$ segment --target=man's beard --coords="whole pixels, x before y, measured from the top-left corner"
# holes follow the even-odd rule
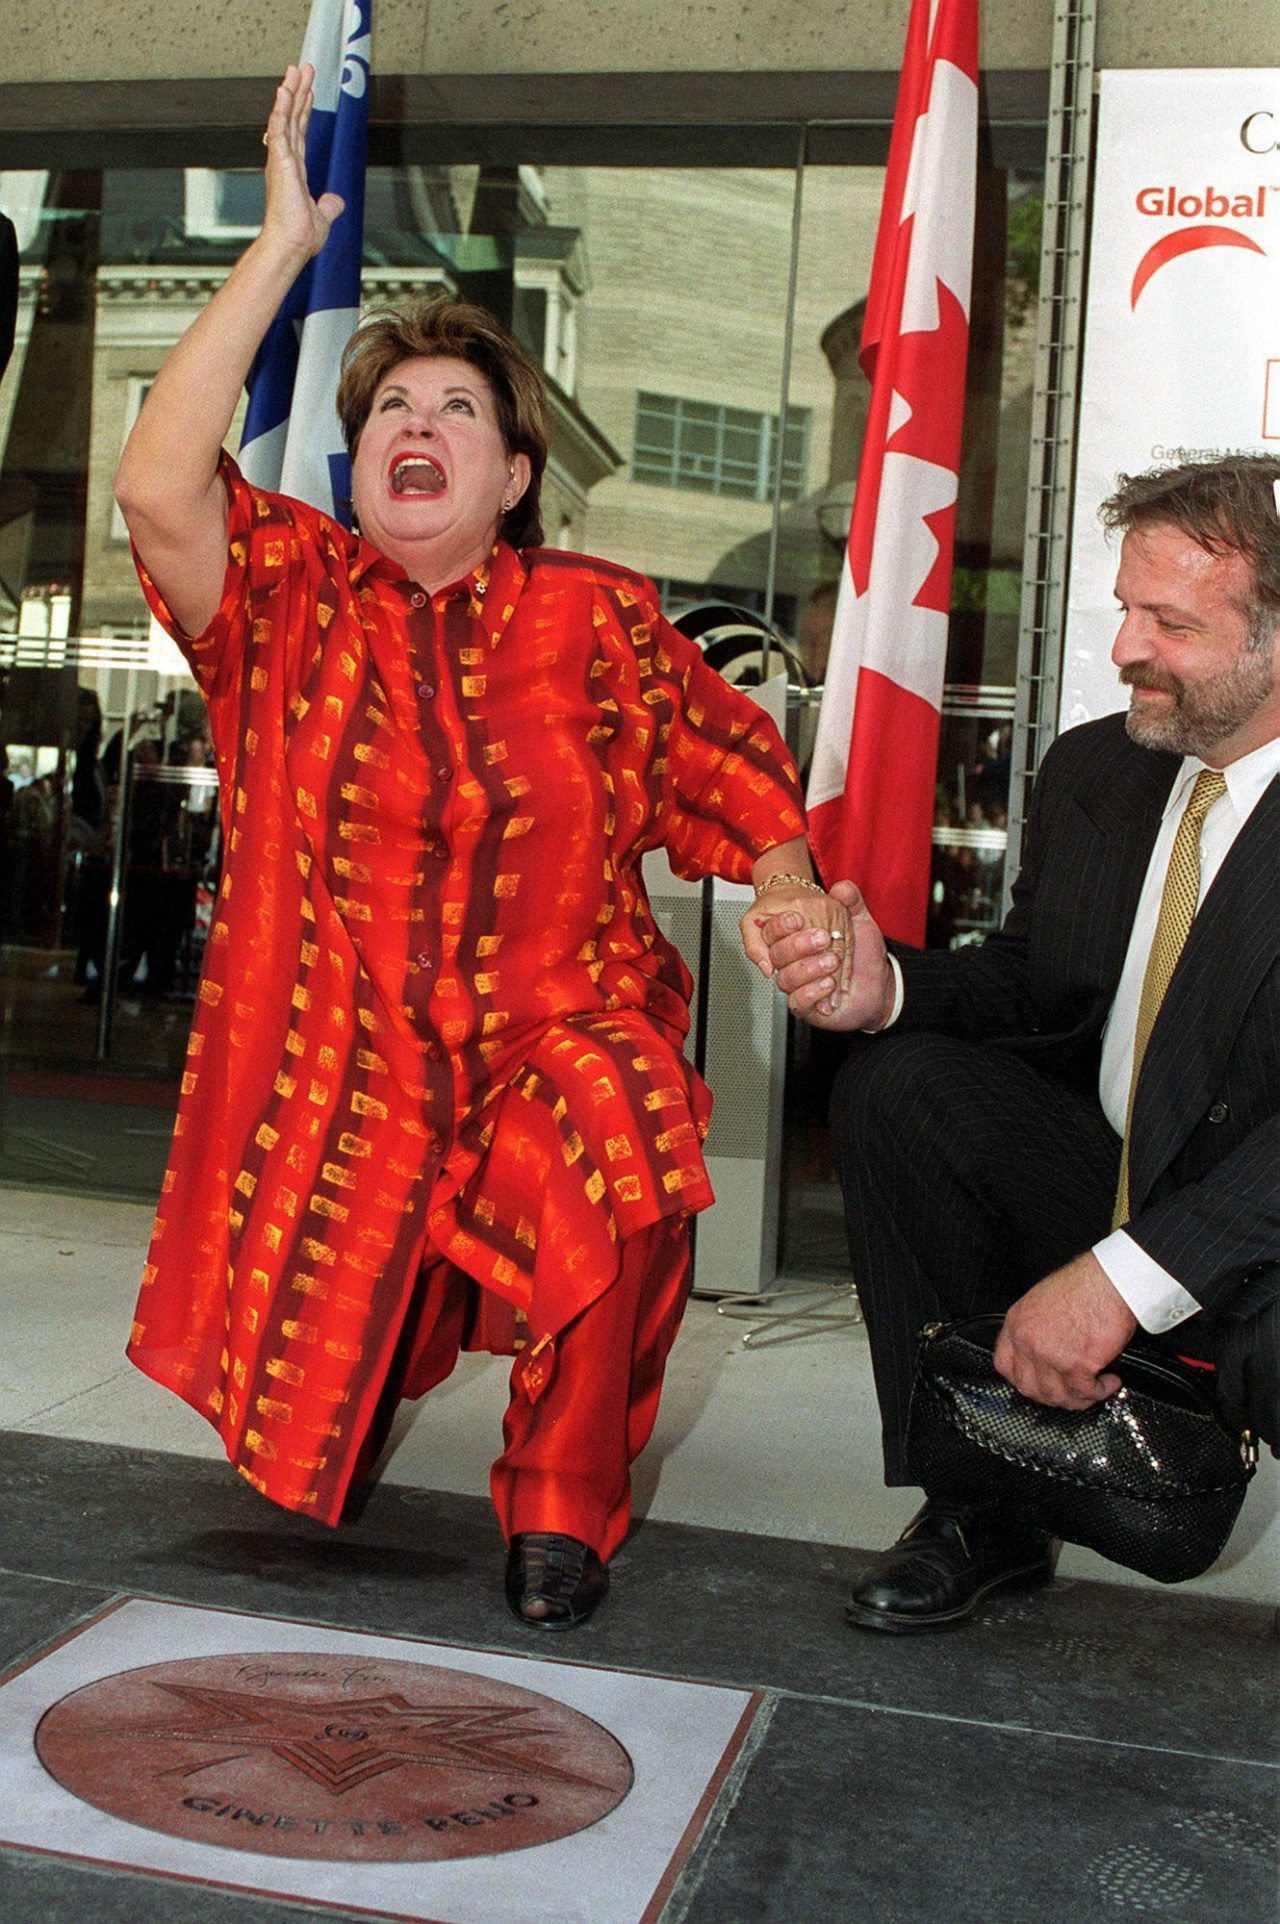
[[[1142,704],[1131,705],[1126,716],[1126,729],[1131,739],[1143,747],[1183,754],[1204,755],[1247,723],[1272,695],[1276,676],[1272,649],[1245,647],[1229,669],[1198,683],[1187,682],[1162,669],[1146,664],[1131,664],[1120,670],[1120,681],[1127,686],[1160,691],[1172,697],[1172,705],[1156,711]]]

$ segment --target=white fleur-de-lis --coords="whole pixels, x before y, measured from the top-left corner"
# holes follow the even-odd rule
[[[340,87],[341,92],[356,98],[362,97],[367,90],[371,51],[371,36],[366,33],[348,43],[344,52],[343,69]]]
[[[347,16],[351,21],[351,29],[344,48],[340,91],[354,98],[361,98],[367,91],[371,57],[371,17],[370,0],[351,0]]]

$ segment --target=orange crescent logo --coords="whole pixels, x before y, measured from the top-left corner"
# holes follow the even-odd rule
[[[1206,247],[1219,246],[1239,247],[1262,255],[1266,252],[1257,242],[1237,230],[1217,225],[1200,225],[1185,228],[1166,235],[1152,245],[1142,258],[1134,275],[1131,293],[1131,309],[1135,308],[1140,294],[1158,269],[1174,258]]]

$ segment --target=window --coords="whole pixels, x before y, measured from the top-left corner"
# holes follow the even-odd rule
[[[523,286],[517,283],[514,290],[512,330],[519,342],[543,364],[547,341],[547,321],[548,297],[545,288]]]
[[[260,170],[224,170],[186,169],[185,174],[185,223],[188,236],[224,240],[251,239],[262,223],[264,205],[264,180]]]
[[[133,376],[128,378],[124,425],[120,443],[121,452],[153,383],[154,376]],[[129,539],[128,529],[118,503],[113,499],[111,503],[111,539],[116,542],[127,543]]]
[[[771,497],[776,459],[777,416],[683,398],[641,392],[637,398],[632,471],[633,479],[671,488],[684,488],[761,502]],[[795,502],[804,491],[809,431],[809,409],[789,409],[783,441],[781,497]]]
[[[735,128],[730,165],[711,162],[678,131],[618,129],[539,136],[539,165],[526,161],[527,129],[503,127],[437,135],[406,129],[421,159],[369,167],[366,206],[366,306],[437,288],[494,303],[552,378],[549,458],[541,492],[546,539],[563,548],[606,557],[656,581],[668,613],[700,608],[713,661],[748,682],[759,658],[751,617],[764,616],[781,636],[775,667],[788,668],[788,730],[804,760],[812,750],[818,680],[830,635],[869,391],[856,354],[881,202],[882,169],[864,158],[806,163],[799,236],[794,233],[798,177],[785,162],[743,166]],[[80,1070],[97,1060],[98,1012],[78,1007],[75,869],[56,808],[35,838],[35,804],[57,803],[73,769],[41,720],[32,677],[94,687],[112,727],[191,683],[172,646],[151,629],[111,490],[122,444],[164,355],[200,311],[262,215],[256,129],[240,145],[210,131],[179,147],[166,135],[150,167],[139,135],[98,179],[51,150],[55,173],[2,173],[0,199],[23,239],[22,286],[13,363],[0,388],[0,460],[21,490],[33,465],[53,479],[0,569],[0,667],[30,671],[5,706],[11,769],[34,788],[22,861],[0,874],[0,1057]],[[948,704],[939,759],[933,942],[966,942],[996,917],[1001,877],[1001,781],[1013,704],[1039,271],[1038,175],[989,176],[992,225],[975,274],[974,395],[960,505]],[[782,1132],[788,1172],[779,1190],[788,1274],[840,1267],[839,1211],[825,1169],[826,1053],[796,1043]],[[108,1008],[113,1069],[180,1075],[184,1038],[174,1013],[120,998]],[[0,1142],[0,1175],[36,1181],[87,1168],[75,1097],[62,1138],[48,1148],[44,1098]],[[75,374],[88,440],[50,429],[67,422],[68,325],[37,296],[52,269],[72,274],[93,337]],[[94,1135],[93,1183],[137,1191],[160,1183],[134,1137],[119,1129]],[[721,1106],[719,1126],[736,1170],[756,1155],[752,1099],[741,1087]],[[80,213],[100,244],[70,247]],[[1008,272],[998,216],[1009,209]],[[186,166],[214,143],[216,164]],[[859,153],[880,141],[853,131]]]

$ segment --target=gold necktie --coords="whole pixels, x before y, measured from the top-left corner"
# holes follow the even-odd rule
[[[1226,790],[1225,778],[1219,771],[1205,769],[1197,777],[1174,839],[1141,993],[1134,1042],[1131,1075],[1117,1194],[1112,1221],[1113,1229],[1122,1227],[1129,1219],[1128,1181],[1130,1140],[1135,1093],[1149,1037],[1196,912],[1200,878],[1200,835],[1207,811]]]

